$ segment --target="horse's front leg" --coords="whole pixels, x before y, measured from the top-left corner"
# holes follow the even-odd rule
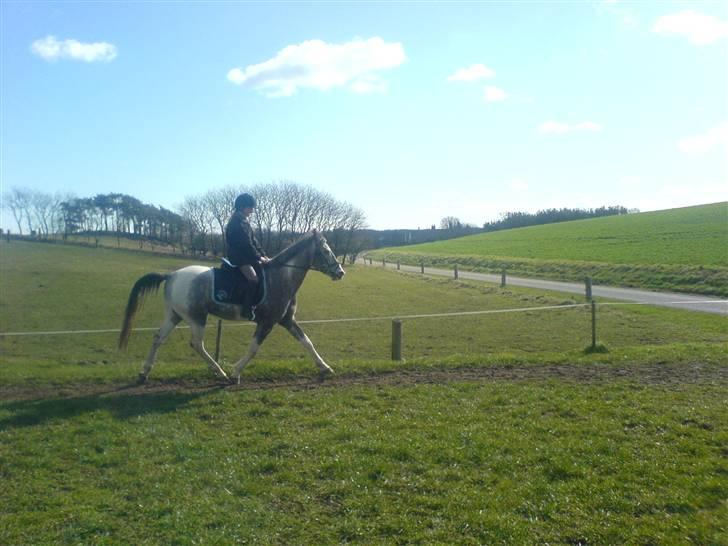
[[[334,373],[332,369],[323,359],[318,353],[310,340],[293,318],[287,318],[280,323],[283,327],[305,347],[312,357],[322,373],[327,374],[332,374]]]
[[[204,341],[205,319],[199,321],[191,320],[189,321],[191,332],[191,345],[196,352],[204,359],[212,371],[222,379],[226,381],[230,380],[223,370],[210,354],[207,351],[204,345]]]
[[[271,331],[273,326],[272,324],[267,324],[259,323],[256,328],[250,345],[247,354],[235,364],[230,377],[231,382],[236,382],[240,385],[240,374],[245,367],[254,357],[265,339]]]

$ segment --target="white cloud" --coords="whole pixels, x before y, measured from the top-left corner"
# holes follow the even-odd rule
[[[507,94],[502,89],[492,86],[486,86],[485,89],[484,100],[487,102],[493,102],[502,101],[507,98]]]
[[[107,62],[112,61],[117,55],[117,49],[115,45],[106,42],[84,43],[71,39],[60,41],[53,36],[49,36],[35,41],[31,45],[31,51],[35,54],[48,61],[55,61],[61,59],[67,59],[88,62],[102,61]]]
[[[594,122],[588,121],[572,124],[554,121],[547,121],[539,126],[539,132],[546,134],[564,134],[574,132],[598,132],[602,130],[602,126],[599,124]]]
[[[697,155],[705,153],[716,147],[723,145],[728,149],[728,121],[712,128],[703,134],[690,136],[682,139],[678,141],[677,146],[683,152],[692,155]]]
[[[380,36],[365,40],[358,38],[344,44],[331,44],[318,40],[309,40],[298,44],[285,47],[273,58],[262,63],[230,70],[227,75],[228,80],[238,85],[254,88],[269,97],[288,96],[294,95],[299,88],[310,88],[324,91],[337,87],[345,87],[356,93],[369,93],[386,90],[386,83],[377,72],[397,67],[406,61],[406,56],[401,43],[386,43]]]
[[[676,35],[681,35],[686,37],[695,45],[701,46],[716,42],[720,40],[728,37],[728,22],[723,21],[713,16],[707,15],[691,10],[685,10],[674,14],[662,16],[657,19],[653,27],[652,31],[659,34]]]
[[[457,70],[455,73],[448,77],[448,81],[465,81],[467,82],[476,81],[489,78],[495,76],[495,72],[491,69],[482,64],[474,64],[469,67]]]

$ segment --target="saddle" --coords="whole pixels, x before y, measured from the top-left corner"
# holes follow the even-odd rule
[[[265,294],[265,273],[259,263],[253,266],[259,279],[259,283],[250,283],[237,267],[231,265],[227,260],[223,259],[219,267],[213,269],[213,298],[217,303],[247,306],[253,308],[263,301]]]

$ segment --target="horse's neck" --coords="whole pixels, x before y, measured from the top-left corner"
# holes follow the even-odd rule
[[[269,268],[269,271],[277,269],[283,277],[290,280],[290,282],[287,287],[290,292],[291,297],[297,292],[304,280],[306,275],[312,264],[313,260],[314,248],[310,245],[306,245],[298,252],[291,252],[285,251],[275,258],[271,263],[272,268]],[[299,249],[290,249],[294,251]]]

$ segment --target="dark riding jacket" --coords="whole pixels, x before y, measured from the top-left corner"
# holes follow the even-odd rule
[[[226,249],[227,257],[230,263],[236,266],[257,264],[262,256],[265,256],[265,252],[256,238],[253,230],[247,219],[241,211],[236,211],[229,220],[225,230],[226,240]]]

